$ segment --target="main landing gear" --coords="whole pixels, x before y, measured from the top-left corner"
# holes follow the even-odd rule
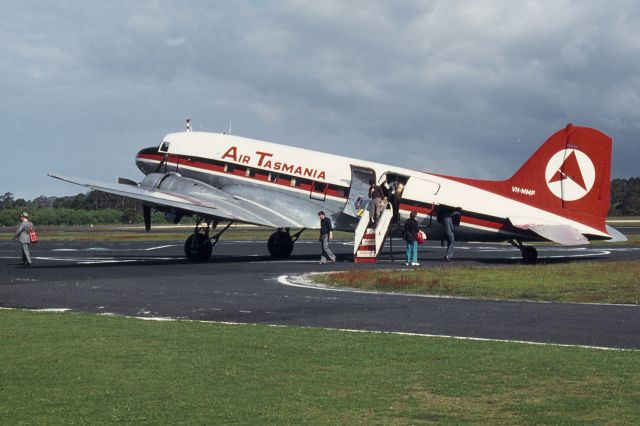
[[[273,259],[285,259],[289,257],[293,250],[294,244],[299,238],[302,233],[306,228],[302,229],[294,235],[290,235],[290,228],[280,228],[271,234],[267,243],[267,248]]]
[[[526,263],[536,263],[538,253],[536,248],[532,246],[527,246],[523,245],[521,240],[509,240],[509,242],[520,250],[522,255],[523,261]]]
[[[195,262],[202,262],[208,260],[211,255],[213,247],[217,242],[220,237],[234,222],[229,222],[221,231],[210,237],[210,233],[218,226],[218,220],[213,220],[213,224],[209,219],[198,218],[193,234],[186,239],[184,247],[185,254],[188,259]],[[206,227],[200,226],[204,220]]]
[[[209,234],[216,229],[218,223],[217,219],[212,221],[208,219],[198,218],[197,222],[194,228],[193,234],[188,237],[184,245],[184,251],[187,258],[192,261],[197,262],[203,262],[209,259],[212,253],[213,246],[217,243],[220,237],[234,222],[229,222],[224,228],[212,236]],[[269,236],[267,245],[269,252],[274,259],[287,259],[291,254],[295,243],[306,228],[302,229],[291,236],[289,228],[280,228]],[[204,221],[207,226],[201,226]]]

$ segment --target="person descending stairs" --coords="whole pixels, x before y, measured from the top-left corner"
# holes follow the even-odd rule
[[[354,263],[376,263],[378,255],[381,249],[393,217],[393,207],[388,203],[385,207],[382,213],[374,225],[370,224],[370,212],[365,210],[356,229],[354,237]]]

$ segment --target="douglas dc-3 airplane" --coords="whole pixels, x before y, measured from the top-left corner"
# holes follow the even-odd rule
[[[551,136],[520,168],[511,178],[501,181],[478,180],[423,172],[225,134],[189,131],[167,134],[158,147],[143,148],[136,156],[137,167],[146,175],[140,183],[121,178],[113,184],[55,175],[50,176],[89,188],[142,201],[146,230],[150,228],[151,208],[165,213],[165,217],[177,224],[183,216],[196,216],[197,222],[194,231],[185,242],[185,254],[190,260],[203,261],[209,258],[220,235],[233,223],[255,224],[276,228],[268,241],[268,250],[274,258],[288,258],[302,230],[319,228],[318,211],[324,210],[337,230],[355,231],[367,202],[370,180],[398,187],[394,199],[395,223],[401,225],[413,210],[418,211],[418,222],[431,239],[440,240],[445,237],[443,219],[454,214],[457,219],[455,235],[457,241],[508,241],[520,248],[523,258],[529,262],[537,258],[536,248],[522,244],[531,241],[551,241],[566,245],[586,244],[591,240],[625,240],[623,234],[605,224],[610,198],[611,138],[596,129],[569,125]],[[225,228],[212,235],[219,221],[229,221]],[[398,232],[402,226],[390,226],[390,232]],[[290,234],[290,229],[298,229],[298,233]]]

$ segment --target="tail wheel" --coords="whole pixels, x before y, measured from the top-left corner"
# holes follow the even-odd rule
[[[538,253],[536,248],[532,246],[522,246],[521,251],[524,262],[529,263],[534,263],[536,262]]]
[[[268,240],[267,245],[268,250],[272,257],[276,259],[284,259],[289,258],[291,254],[294,246],[294,242],[289,232],[279,230],[273,233],[272,233]]]
[[[200,234],[195,234],[197,238],[194,245],[194,235],[189,236],[186,241],[184,247],[185,254],[188,259],[195,262],[202,262],[208,260],[211,255],[213,246],[210,240],[207,239],[204,235]]]

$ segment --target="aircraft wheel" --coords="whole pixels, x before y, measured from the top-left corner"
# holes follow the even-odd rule
[[[284,231],[277,231],[272,233],[268,240],[267,245],[268,250],[271,255],[274,259],[284,259],[289,258],[293,250],[294,243],[289,233]]]
[[[196,248],[194,249],[193,245],[193,241],[194,235],[189,236],[186,241],[184,247],[185,254],[188,259],[195,262],[202,262],[208,260],[211,255],[213,246],[210,240],[206,240],[201,234],[196,234],[198,239],[196,243]]]
[[[523,259],[526,263],[534,263],[537,259],[537,250],[535,247],[531,246],[523,246],[521,251]]]

